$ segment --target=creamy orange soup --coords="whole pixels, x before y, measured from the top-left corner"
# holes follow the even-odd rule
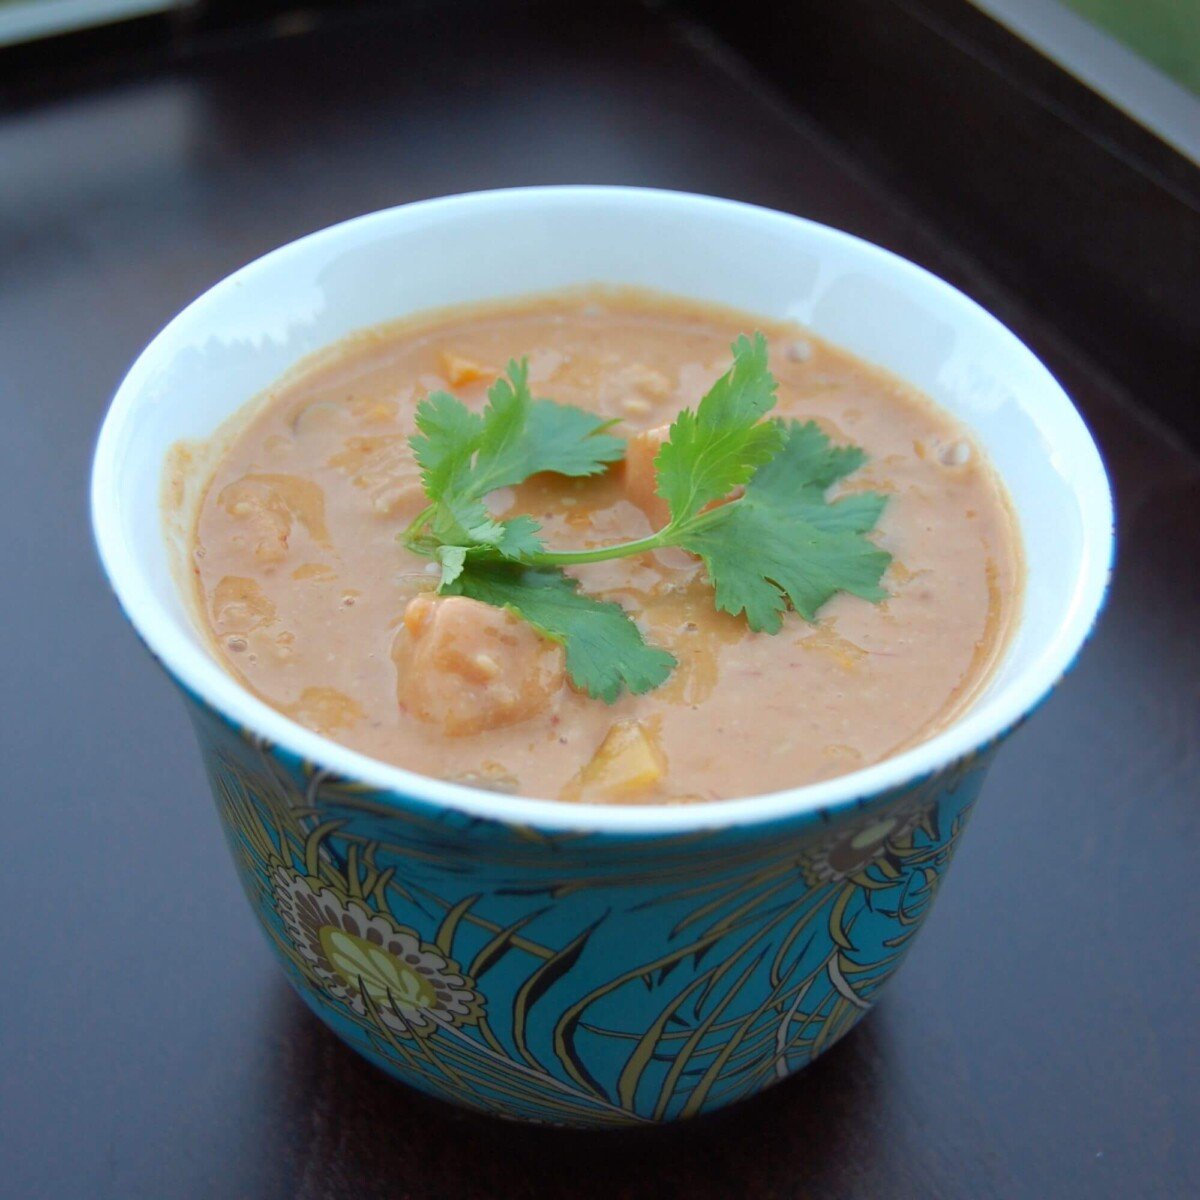
[[[1002,486],[963,427],[907,385],[795,327],[660,297],[597,291],[434,315],[358,335],[272,389],[224,453],[197,515],[192,560],[198,597],[221,663],[252,692],[295,721],[363,753],[432,776],[533,796],[607,803],[691,802],[750,795],[812,783],[880,761],[946,727],[985,685],[1017,614],[1022,571],[1015,529]],[[778,635],[751,632],[743,619],[717,612],[700,561],[677,549],[575,568],[585,591],[621,603],[651,642],[671,650],[680,664],[663,687],[610,705],[577,692],[564,676],[561,650],[507,613],[461,598],[437,597],[430,564],[397,545],[397,534],[426,504],[408,441],[420,397],[443,388],[480,410],[488,386],[510,358],[527,356],[534,393],[620,419],[616,431],[630,440],[627,461],[590,480],[545,475],[489,497],[495,515],[533,514],[551,548],[597,546],[645,536],[664,521],[653,485],[653,435],[728,369],[733,337],[759,328],[768,335],[780,416],[816,420],[835,442],[861,445],[870,460],[833,491],[880,490],[890,497],[873,539],[895,557],[882,582],[889,596],[877,604],[839,593],[812,624],[789,612]]]

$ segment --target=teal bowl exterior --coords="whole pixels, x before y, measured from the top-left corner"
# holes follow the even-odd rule
[[[315,1014],[367,1060],[423,1092],[485,1113],[561,1126],[617,1127],[691,1118],[752,1095],[805,1066],[846,1034],[871,1009],[929,912],[997,745],[993,744],[922,780],[829,809],[765,823],[670,834],[565,833],[472,816],[339,778],[236,726],[192,695],[187,697],[227,840],[251,906],[291,983]]]

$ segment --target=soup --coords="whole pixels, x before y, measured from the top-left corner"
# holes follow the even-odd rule
[[[198,601],[219,661],[252,692],[296,722],[366,755],[431,776],[529,796],[599,803],[684,803],[752,795],[808,784],[876,763],[935,734],[962,713],[986,683],[1018,614],[1022,569],[1015,526],[1002,485],[965,429],[909,386],[794,326],[642,293],[594,290],[430,315],[354,336],[281,382],[259,401],[225,449],[199,508],[191,554]],[[718,611],[705,562],[677,546],[569,567],[584,594],[620,604],[648,645],[668,650],[677,663],[658,686],[606,700],[590,696],[565,669],[562,648],[516,614],[466,596],[437,593],[440,566],[397,540],[421,522],[428,502],[410,440],[422,398],[445,389],[477,413],[508,360],[525,359],[533,393],[603,416],[626,443],[624,459],[587,478],[544,473],[487,494],[487,511],[498,520],[528,513],[548,547],[602,547],[647,537],[671,519],[656,488],[656,455],[677,412],[695,406],[730,365],[733,339],[756,329],[766,333],[778,400],[771,416],[813,422],[835,443],[862,447],[866,463],[832,486],[830,498],[873,490],[888,498],[870,539],[891,556],[878,602],[840,591],[808,620],[789,610],[776,633],[752,630],[744,616]]]

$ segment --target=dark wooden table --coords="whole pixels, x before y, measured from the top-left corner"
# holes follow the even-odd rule
[[[1036,291],[1002,291],[934,227],[857,168],[854,157],[684,24],[621,2],[585,21],[566,4],[471,18],[355,19],[269,37],[215,39],[200,51],[77,81],[51,80],[0,117],[0,478],[3,806],[0,876],[0,1194],[18,1200],[73,1198],[662,1197],[1182,1197],[1200,1194],[1197,865],[1200,848],[1200,463],[1059,336]],[[1110,608],[1076,672],[1002,754],[936,913],[875,1015],[806,1073],[742,1108],[694,1125],[639,1135],[564,1134],[490,1124],[423,1100],[368,1069],[306,1013],[269,958],[228,862],[181,705],[121,620],[94,562],[84,503],[93,434],[124,367],[170,315],[213,281],[276,244],[350,215],[428,195],[503,185],[575,181],[647,184],[729,195],[814,217],[874,239],[946,275],[1010,322],[1057,371],[1103,442],[1118,492],[1122,554]]]

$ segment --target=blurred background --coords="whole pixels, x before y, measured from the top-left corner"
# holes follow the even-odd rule
[[[1200,0],[372,0],[298,4],[280,0],[0,0],[0,631],[3,824],[0,918],[0,1196],[31,1197],[605,1197],[1187,1197],[1200,1195],[1200,921],[1193,888],[1200,808]],[[281,243],[362,212],[435,195],[500,186],[580,182],[652,185],[732,197],[815,218],[887,246],[942,275],[993,311],[1041,355],[1079,405],[1106,454],[1118,501],[1119,564],[1108,610],[1078,668],[998,759],[940,906],[874,1016],[800,1077],[720,1118],[647,1136],[564,1134],[499,1126],[428,1103],[367,1069],[306,1013],[268,957],[228,862],[181,705],[124,623],[96,567],[84,503],[92,445],[109,398],[130,361],[175,312],[224,275]]]

